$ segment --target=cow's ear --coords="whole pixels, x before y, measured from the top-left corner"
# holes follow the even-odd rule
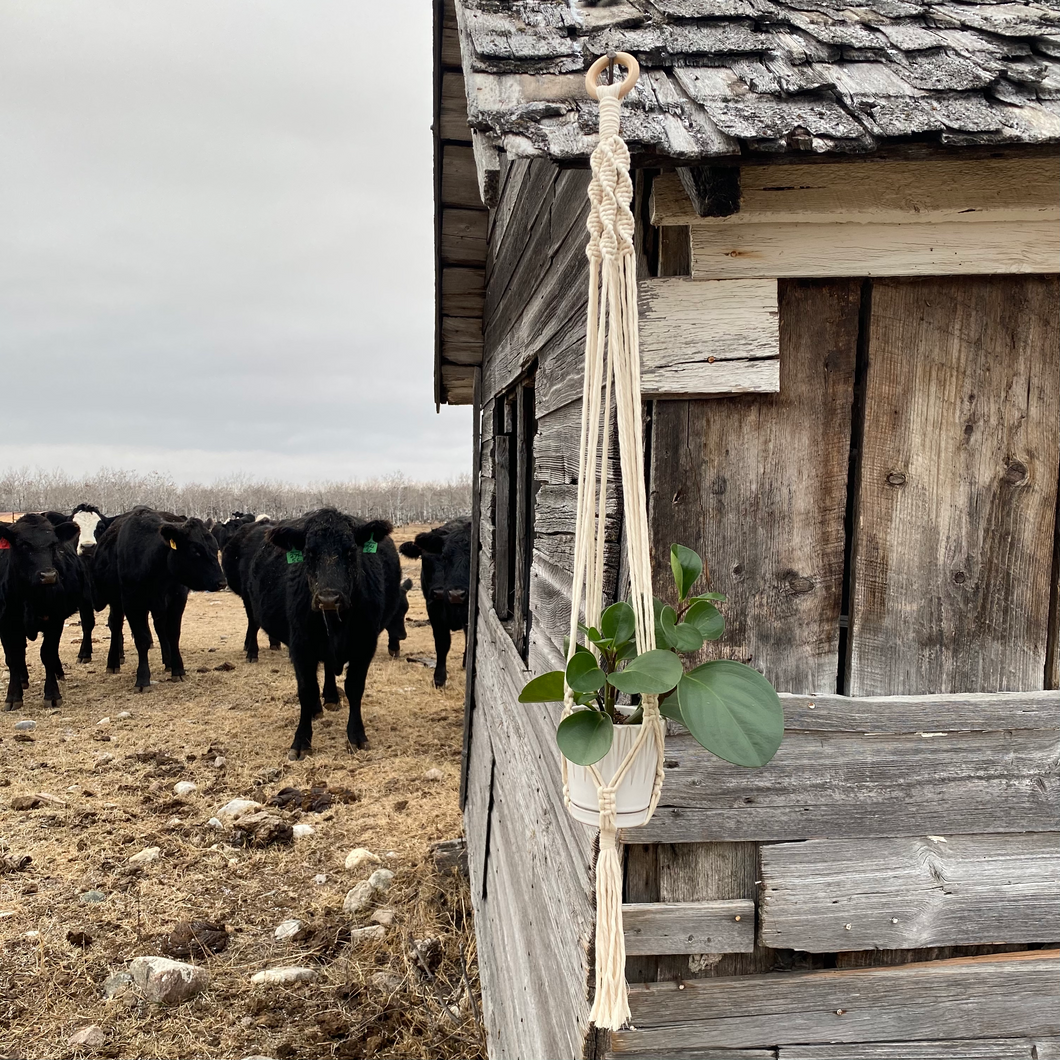
[[[400,554],[408,558],[417,559],[421,557],[421,550],[412,542],[403,542],[399,547]]]
[[[43,513],[45,518],[55,527],[69,520],[70,517],[61,512],[53,511],[48,511]]]
[[[0,522],[0,548],[9,549],[13,547],[16,543],[16,532],[11,524]]]
[[[266,531],[265,539],[282,551],[303,550],[306,542],[306,533],[304,528],[288,526],[276,526]]]
[[[434,555],[439,555],[443,552],[445,543],[445,536],[434,531],[419,533],[415,539],[415,543],[423,552]]]
[[[370,540],[380,542],[392,533],[393,524],[386,520],[374,520],[356,528],[354,532],[355,541],[358,546],[362,546]]]
[[[163,522],[159,528],[160,535],[171,547],[176,548],[176,542],[180,539],[186,536],[184,525],[182,524],[167,522]]]
[[[54,529],[56,535],[60,542],[65,543],[75,543],[79,538],[81,531],[80,526],[75,522],[68,520],[56,525]]]

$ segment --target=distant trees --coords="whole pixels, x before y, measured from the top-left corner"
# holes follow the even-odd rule
[[[59,471],[19,469],[0,473],[0,512],[19,512],[53,510],[68,511],[81,502],[94,504],[107,514],[122,512],[138,504],[201,518],[225,519],[235,510],[285,518],[327,505],[364,518],[385,518],[397,524],[442,521],[471,513],[471,477],[465,474],[447,482],[416,482],[399,473],[362,481],[331,482],[302,486],[241,476],[209,484],[193,483],[178,485],[169,476],[155,472],[144,474],[107,467],[90,476],[76,477]]]

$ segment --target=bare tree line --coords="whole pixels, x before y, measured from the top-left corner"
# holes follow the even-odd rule
[[[79,477],[56,471],[23,468],[0,473],[0,512],[20,512],[54,510],[69,511],[80,503],[93,503],[107,515],[126,511],[138,504],[200,518],[226,519],[234,510],[283,518],[295,516],[327,505],[364,518],[385,518],[396,524],[443,521],[471,512],[471,477],[465,474],[447,482],[425,482],[410,480],[400,473],[363,481],[329,482],[303,486],[242,476],[220,480],[212,484],[194,483],[179,484],[167,475],[105,468],[92,475]]]

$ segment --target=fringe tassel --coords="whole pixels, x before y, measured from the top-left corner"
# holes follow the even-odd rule
[[[595,997],[590,1017],[596,1027],[619,1031],[629,1020],[628,991],[625,976],[626,955],[621,911],[623,879],[622,866],[617,843],[617,834],[612,810],[610,822],[604,822],[606,810],[601,810],[600,848],[596,869],[596,982]]]

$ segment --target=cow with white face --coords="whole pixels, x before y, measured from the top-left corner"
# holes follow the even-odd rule
[[[92,634],[95,624],[91,578],[91,562],[98,540],[117,516],[106,517],[95,505],[83,503],[74,508],[69,518],[80,527],[81,532],[78,540],[77,553],[82,565],[84,591],[79,610],[81,623],[82,641],[78,656],[78,663],[90,663],[92,659]]]

